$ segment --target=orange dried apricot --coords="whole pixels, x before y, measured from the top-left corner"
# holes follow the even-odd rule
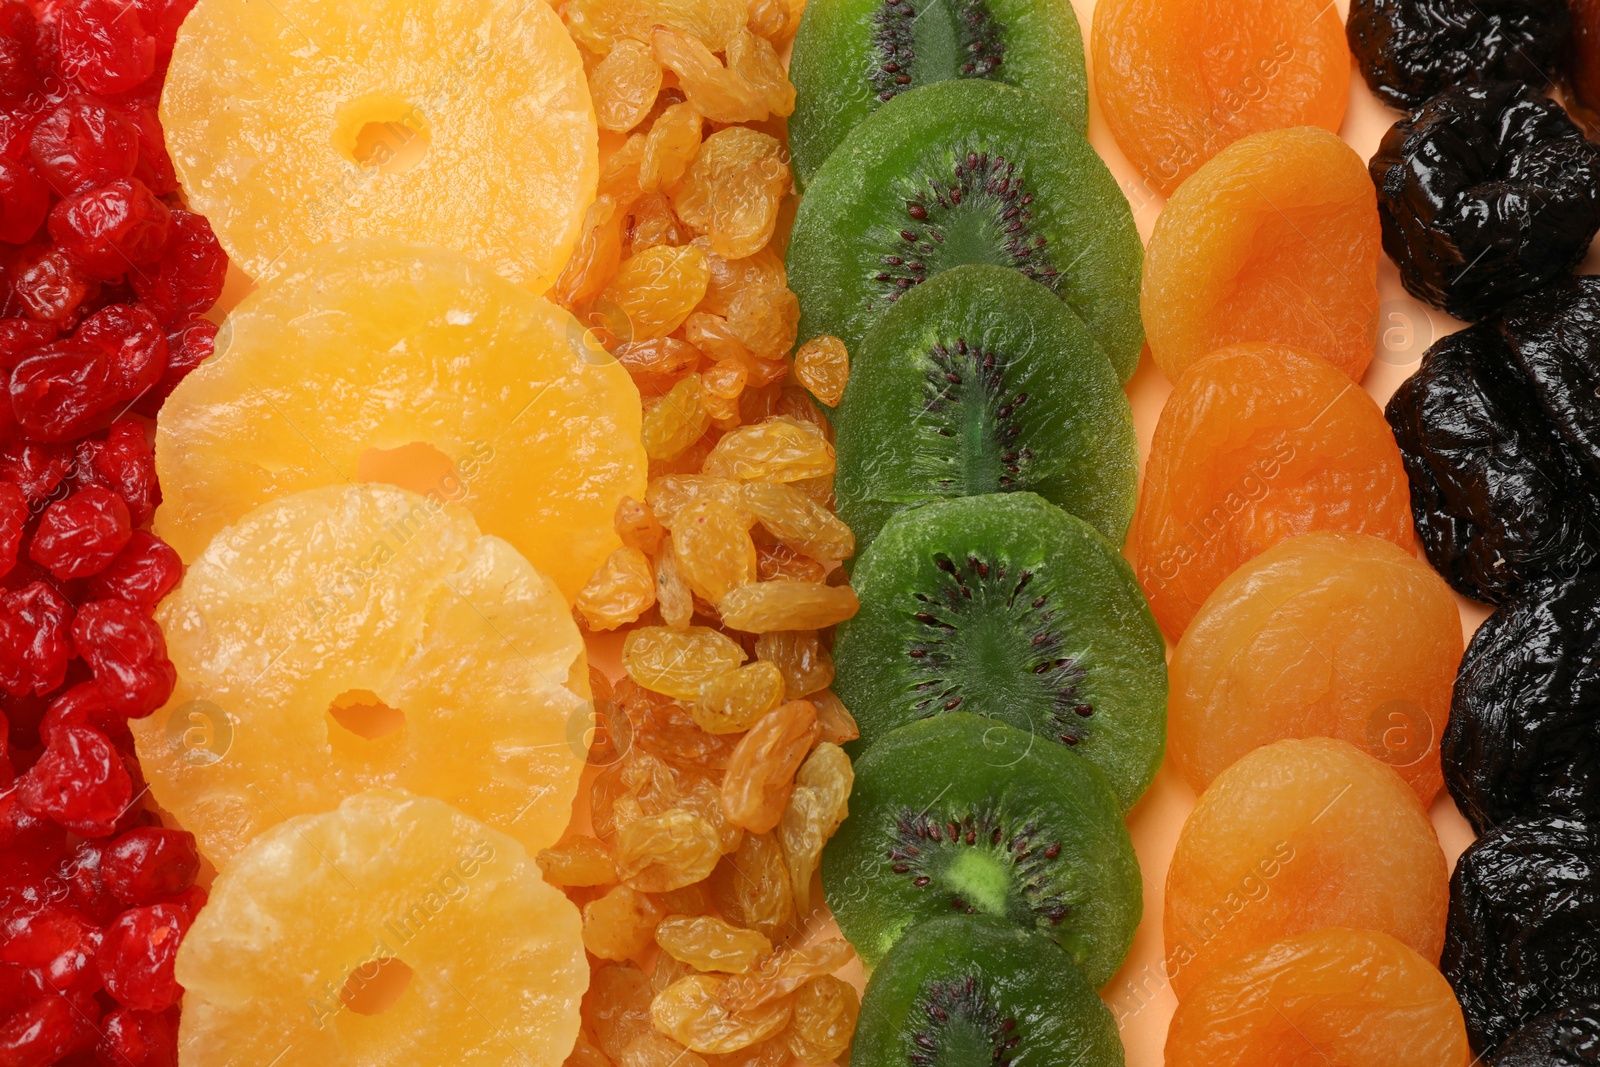
[[[1159,216],[1146,253],[1140,303],[1152,357],[1169,379],[1176,380],[1188,367],[1215,349],[1246,342],[1280,342],[1318,353],[1358,382],[1374,355],[1378,313],[1377,269],[1381,242],[1375,190],[1363,159],[1334,134],[1316,127],[1296,127],[1243,137],[1213,157],[1176,191]]]
[[[1407,480],[1396,443],[1375,401],[1320,356],[1286,346],[1257,344],[1221,349],[1195,364],[1180,378],[1157,423],[1134,527],[1138,575],[1156,619],[1170,639],[1179,638],[1207,596],[1240,565],[1286,538],[1321,528],[1368,533],[1410,552],[1415,544]]]
[[[1198,793],[1245,752],[1283,738],[1325,736],[1344,739],[1395,769],[1428,805],[1442,784],[1438,746],[1448,715],[1463,639],[1457,607],[1447,585],[1431,568],[1389,542],[1366,535],[1319,531],[1288,539],[1240,567],[1210,594],[1171,657],[1167,744],[1178,768]]]
[[[1167,972],[1181,1001],[1207,976],[1235,957],[1288,937],[1332,926],[1377,930],[1395,937],[1433,963],[1440,957],[1448,902],[1447,865],[1426,809],[1395,771],[1343,741],[1319,738],[1282,740],[1246,755],[1212,782],[1183,826],[1167,876],[1164,918]]]
[[[1351,63],[1341,18],[1334,5],[1314,0],[1104,0],[1095,6],[1092,33],[1092,64],[1095,92],[1112,133],[1129,160],[1155,189],[1169,197],[1182,181],[1223,148],[1244,135],[1309,124],[1337,132],[1346,109]]]
[[[1292,937],[1249,953],[1214,971],[1182,1001],[1170,1025],[1165,1050],[1166,1067],[1322,1067],[1329,1064],[1381,1064],[1385,1067],[1463,1067],[1471,1059],[1461,1010],[1452,989],[1436,968],[1406,945],[1381,933],[1332,928]]]

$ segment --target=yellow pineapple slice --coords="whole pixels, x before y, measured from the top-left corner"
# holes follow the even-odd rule
[[[207,216],[233,260],[259,281],[290,267],[317,243],[380,235],[455,248],[538,294],[554,284],[571,252],[598,180],[598,128],[579,52],[550,5],[522,0],[364,0],[358,4],[318,0],[200,0],[183,24],[167,76],[161,109],[167,144],[191,206]]]
[[[217,536],[157,612],[180,680],[167,706],[133,726],[143,769],[156,799],[197,837],[202,851],[221,867],[262,831],[295,815],[325,811],[365,789],[392,786],[443,799],[536,850],[556,843],[568,821],[587,751],[583,748],[587,670],[582,639],[559,592],[504,541],[482,535],[468,514],[389,485],[315,488],[263,506]]]
[[[623,495],[643,499],[646,469],[639,395],[629,376],[569,313],[449,251],[374,240],[320,247],[293,269],[245,299],[225,322],[215,355],[186,378],[163,407],[156,436],[157,465],[165,499],[155,529],[187,560],[193,560],[219,530],[268,500],[315,486],[373,480],[390,482],[470,509],[483,532],[505,538],[571,599],[619,544],[612,518]]]
[[[180,1030],[180,1062],[208,1067],[490,1067],[558,1067],[574,1045],[580,1026],[579,1003],[588,981],[578,909],[559,891],[547,885],[522,845],[437,800],[386,790],[357,795],[327,813],[298,817],[263,834],[222,873],[178,953],[175,973],[186,991]]]

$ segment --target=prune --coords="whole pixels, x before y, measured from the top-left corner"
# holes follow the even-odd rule
[[[1352,0],[1346,24],[1347,41],[1367,84],[1383,101],[1408,112],[1416,109],[1441,90],[1465,83],[1502,79],[1543,85],[1566,57],[1573,25],[1564,0]]]
[[[1490,327],[1482,324],[1443,338],[1429,349],[1418,372],[1400,386],[1385,409],[1409,475],[1413,516],[1428,559],[1458,593],[1494,604],[1511,597],[1530,576],[1545,573],[1575,575],[1600,560],[1600,495],[1593,476],[1573,454],[1545,414],[1531,386],[1514,367],[1515,356],[1503,338]]]
[[[1590,144],[1562,108],[1531,87],[1510,81],[1453,87],[1428,101],[1415,115],[1392,126],[1368,164],[1377,192],[1383,247],[1396,264],[1406,289],[1423,300],[1469,322],[1482,318],[1513,297],[1542,285],[1579,264],[1600,223],[1600,150]]]
[[[1524,1025],[1496,1051],[1490,1061],[1496,1067],[1591,1067],[1600,1063],[1600,1003],[1579,1004],[1541,1016]]]
[[[1582,276],[1561,279],[1507,305],[1494,324],[1511,347],[1517,362],[1543,408],[1573,453],[1600,475],[1600,357],[1595,356],[1600,340],[1600,277]]]
[[[1564,813],[1600,821],[1600,660],[1593,653],[1600,645],[1600,574],[1598,570],[1569,581],[1537,580],[1492,615],[1476,632],[1463,660],[1441,749],[1447,784],[1460,809],[1480,832],[1522,816]]]
[[[1532,1017],[1580,1001],[1600,999],[1600,835],[1592,825],[1562,817],[1540,817],[1489,830],[1460,857],[1451,884],[1451,900],[1441,969],[1460,999],[1475,1053],[1492,1049]]]

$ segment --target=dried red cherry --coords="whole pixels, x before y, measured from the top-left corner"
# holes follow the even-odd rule
[[[1388,131],[1368,166],[1377,189],[1383,247],[1398,267],[1406,289],[1423,300],[1469,322],[1486,316],[1508,300],[1574,269],[1600,226],[1600,153],[1560,107],[1531,86],[1501,81],[1452,87],[1427,102],[1414,116],[1399,121]]]
[[[37,234],[50,208],[50,188],[27,159],[0,159],[0,241],[15,244],[25,243]]]
[[[141,827],[119,836],[106,847],[101,867],[101,875],[112,894],[127,905],[144,906],[178,895],[192,886],[199,869],[199,855],[193,835],[188,832],[160,827]]]
[[[36,20],[27,5],[17,0],[5,0],[0,6],[0,96],[23,97],[40,88],[40,72],[35,61],[35,54],[38,32]]]
[[[214,353],[218,329],[216,324],[196,316],[181,324],[168,336],[169,352],[168,365],[160,382],[139,400],[134,409],[139,414],[154,418],[169,395],[186,376]]]
[[[20,1067],[46,1067],[81,1049],[89,1047],[96,1038],[95,1022],[98,1018],[98,1006],[92,998],[73,1000],[60,996],[50,995],[38,999],[0,1025],[0,1063],[16,1064]]]
[[[35,245],[24,252],[13,268],[10,281],[12,293],[22,310],[32,318],[64,326],[69,325],[79,308],[96,293],[97,284],[85,276],[67,253],[53,246]]]
[[[71,908],[51,905],[35,912],[13,915],[3,925],[4,940],[0,944],[0,961],[17,964],[33,972],[42,987],[52,991],[93,993],[100,985],[96,957],[104,936],[99,928]]]
[[[193,315],[205,312],[213,306],[222,292],[228,269],[228,260],[209,223],[203,216],[175,208],[171,214],[170,237],[156,262],[133,274],[131,281],[138,296],[163,324],[172,327]]]
[[[130,89],[149,78],[155,71],[157,40],[147,31],[136,6],[117,0],[79,0],[62,8],[58,33],[61,72],[92,92],[114,94]]]
[[[153,316],[142,308],[119,304],[101,309],[87,318],[71,338],[55,342],[21,363],[11,375],[10,396],[15,417],[30,437],[43,441],[65,441],[79,438],[106,425],[122,409],[159,382],[167,367],[167,339]]]
[[[19,318],[0,319],[0,373],[8,374],[23,360],[45,345],[55,340],[60,333],[53,324]]]
[[[142,526],[150,520],[161,499],[152,450],[143,424],[131,417],[116,420],[105,433],[78,442],[76,449],[75,479],[80,486],[96,485],[114,491],[127,505],[133,526]]]
[[[73,616],[70,604],[57,590],[42,582],[34,581],[20,589],[0,594],[0,656],[0,688],[17,697],[28,693],[43,695],[59,688],[65,679],[72,650],[70,628]]]
[[[27,497],[20,487],[9,482],[0,481],[0,578],[10,572],[15,565],[25,527],[31,516]]]
[[[132,532],[128,507],[119,495],[99,486],[88,486],[46,507],[30,545],[29,558],[50,570],[55,577],[63,580],[90,576],[104,569],[127,544]]]
[[[0,479],[17,485],[22,488],[32,506],[36,507],[52,496],[71,471],[74,461],[72,447],[63,444],[15,441],[0,442]]]
[[[1415,110],[1440,91],[1458,85],[1489,80],[1505,80],[1544,85],[1566,58],[1571,32],[1571,20],[1564,0],[1352,0],[1346,23],[1347,39],[1359,69],[1372,91],[1389,104],[1406,111]]]
[[[91,277],[104,281],[117,280],[133,269],[153,262],[166,248],[171,222],[171,211],[137,178],[126,178],[90,189],[58,202],[49,215],[49,234]]]
[[[95,1050],[98,1063],[106,1067],[177,1067],[178,1011],[175,1007],[162,1012],[145,1012],[121,1007],[107,1015],[101,1025],[101,1036]]]
[[[126,910],[107,927],[99,952],[99,969],[107,990],[124,1006],[145,1011],[160,1011],[176,1003],[183,991],[172,974],[178,947],[192,920],[186,909],[169,902]]]
[[[97,97],[78,93],[64,100],[42,118],[33,133],[30,148],[33,160],[43,177],[60,196],[70,196],[80,191],[132,176],[140,154],[137,128],[128,116]]]
[[[175,669],[167,657],[164,637],[157,623],[133,604],[123,600],[102,600],[85,603],[78,611],[72,627],[72,635],[79,654],[92,670],[96,682],[113,708],[130,717],[142,717],[159,708],[170,695],[175,682]]]
[[[164,596],[176,586],[182,575],[182,562],[176,551],[149,531],[135,530],[128,544],[107,568],[92,578],[88,586],[89,594],[96,599],[119,599],[131,602],[146,612],[152,611]]]

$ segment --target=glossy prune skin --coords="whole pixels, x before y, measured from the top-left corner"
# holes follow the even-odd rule
[[[1398,121],[1384,137],[1368,168],[1377,190],[1384,250],[1397,265],[1405,288],[1415,296],[1464,320],[1476,322],[1513,298],[1577,267],[1600,223],[1600,152],[1560,107],[1531,86],[1501,81],[1458,86],[1433,97],[1414,116]]]
[[[1494,324],[1508,343],[1546,413],[1573,453],[1591,468],[1596,479],[1600,479],[1600,277],[1578,276],[1561,279],[1508,304]]]
[[[1496,1051],[1489,1061],[1495,1067],[1593,1067],[1600,1064],[1600,1003],[1590,1002],[1578,1004],[1537,1017],[1523,1026]]]
[[[1495,1048],[1531,1018],[1575,1002],[1600,999],[1600,836],[1590,824],[1561,817],[1544,817],[1512,823],[1489,831],[1462,854],[1451,881],[1451,900],[1441,969],[1459,997],[1475,1053]]]
[[[1455,590],[1472,599],[1497,604],[1514,595],[1529,578],[1543,574],[1574,576],[1600,562],[1600,496],[1594,475],[1575,456],[1550,421],[1531,386],[1516,367],[1516,356],[1490,325],[1481,324],[1443,338],[1428,350],[1417,373],[1400,385],[1385,409],[1409,478],[1413,518],[1428,559]]]
[[[1538,814],[1567,814],[1600,824],[1600,615],[1600,570],[1566,581],[1539,579],[1524,588],[1517,598],[1503,605],[1477,630],[1461,663],[1442,749],[1445,780],[1458,806],[1480,833],[1515,819]]]
[[[1441,90],[1463,83],[1502,79],[1543,85],[1559,69],[1569,49],[1571,21],[1565,0],[1352,0],[1346,24],[1347,41],[1367,85],[1384,101],[1407,112],[1415,109]]]

